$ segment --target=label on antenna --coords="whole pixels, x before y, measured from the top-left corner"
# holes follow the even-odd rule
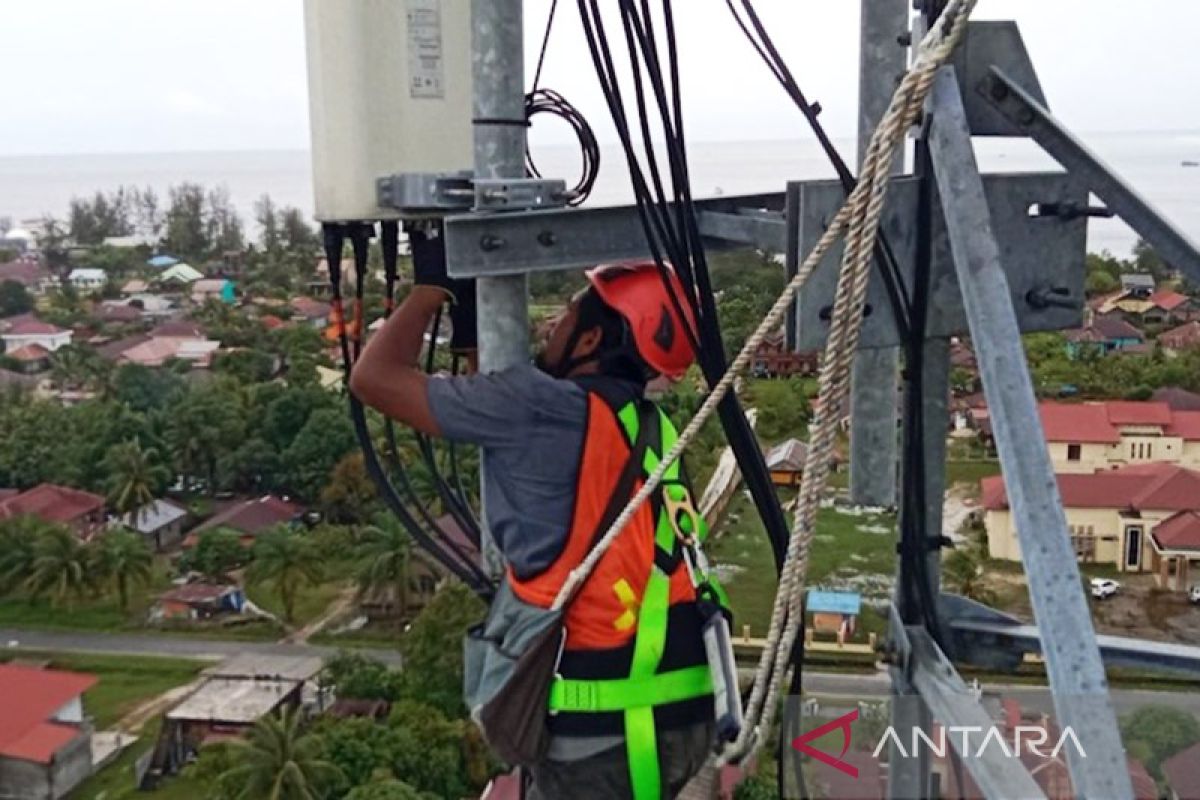
[[[441,0],[407,0],[407,28],[410,97],[415,98],[444,98],[444,58],[442,37]]]

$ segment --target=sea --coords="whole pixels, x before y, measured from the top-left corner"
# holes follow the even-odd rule
[[[0,156],[0,215],[16,222],[50,216],[64,217],[71,198],[128,185],[153,188],[163,196],[170,185],[188,181],[211,187],[224,187],[252,230],[254,202],[266,193],[279,205],[291,205],[309,213],[313,205],[309,154],[304,151],[251,151]],[[1200,168],[1184,164],[1200,162],[1200,131],[1142,133],[1102,133],[1082,136],[1089,146],[1196,242],[1200,240]],[[689,154],[694,196],[700,197],[781,191],[788,179],[833,178],[833,172],[812,140],[739,142],[690,142]],[[976,149],[983,171],[1010,172],[1056,169],[1055,163],[1027,139],[977,139]],[[632,201],[628,177],[619,147],[602,147],[601,172],[588,205],[616,205]],[[1136,234],[1119,220],[1091,220],[1088,248],[1126,257],[1136,241]],[[580,166],[576,148],[557,144],[535,145],[534,156],[542,175],[562,177],[572,184]],[[846,139],[835,142],[843,154],[853,155],[854,141]]]

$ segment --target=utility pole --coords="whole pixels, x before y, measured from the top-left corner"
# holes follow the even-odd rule
[[[523,37],[523,0],[471,0],[474,145],[474,170],[476,179],[505,178],[525,178],[526,119],[524,108]],[[483,372],[495,372],[529,360],[528,304],[528,285],[526,273],[477,279],[478,330],[480,367]],[[499,574],[503,571],[500,555],[484,521],[483,530],[483,566],[488,573]],[[487,475],[481,470],[481,479],[486,486]]]
[[[898,390],[899,348],[887,347],[856,352],[853,368],[850,416],[850,499],[853,504],[889,508],[897,503],[897,426],[896,401]],[[861,0],[860,71],[857,162],[861,168],[872,134],[887,108],[895,89],[895,79],[904,73],[906,66],[906,49],[898,38],[908,31],[908,0]],[[903,153],[898,150],[894,173],[903,170]]]

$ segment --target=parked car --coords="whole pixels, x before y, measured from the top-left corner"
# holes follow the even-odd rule
[[[1193,604],[1200,605],[1200,584],[1196,584],[1191,587],[1188,595],[1189,601]]]
[[[1120,583],[1112,579],[1098,578],[1091,579],[1091,592],[1093,597],[1099,599],[1106,599],[1116,594],[1120,588]]]

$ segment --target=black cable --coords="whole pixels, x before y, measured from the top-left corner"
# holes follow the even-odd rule
[[[549,14],[540,49],[539,55],[532,85],[531,94],[536,93],[540,84],[540,80],[557,9],[558,0],[553,0]]]
[[[566,194],[568,205],[575,206],[581,204],[590,196],[599,173],[601,154],[599,144],[593,131],[585,117],[560,94],[553,89],[534,89],[525,98],[525,117],[530,121],[539,114],[548,114],[566,122],[574,131],[580,147],[582,166],[579,180]],[[538,178],[542,177],[534,161],[531,149],[527,140],[525,154],[526,171],[529,176]]]
[[[490,598],[495,590],[486,575],[472,560],[459,553],[457,557],[447,552],[412,516],[385,473],[371,439],[365,408],[352,392],[347,392],[353,426],[364,456],[364,463],[384,502],[418,545],[424,549],[447,570],[480,596]],[[338,332],[345,381],[348,390],[354,360],[349,335],[346,328],[341,290],[341,258],[348,232],[354,247],[357,273],[365,273],[371,230],[369,223],[356,223],[346,227],[336,224],[324,224],[323,241],[330,272],[332,317]]]

